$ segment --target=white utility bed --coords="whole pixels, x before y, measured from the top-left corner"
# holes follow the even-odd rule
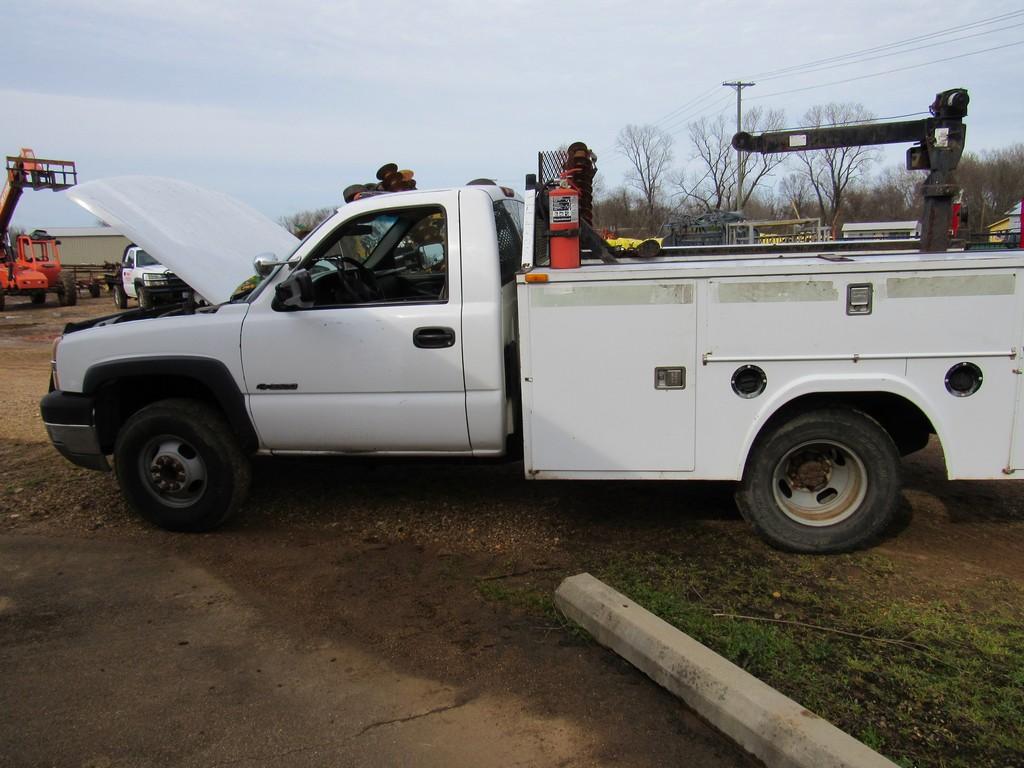
[[[741,254],[625,261],[618,264],[588,263],[576,270],[533,268],[517,278],[526,461],[529,476],[560,478],[673,478],[740,479],[750,444],[772,414],[795,398],[839,392],[891,393],[912,401],[935,425],[953,478],[997,478],[1024,467],[1024,443],[1018,423],[1019,363],[1024,312],[1020,282],[1024,251],[922,253],[912,252],[821,253],[825,254]],[[948,370],[960,361],[971,361],[983,370],[984,386],[970,397],[953,396],[944,384]],[[757,366],[767,380],[763,393],[741,398],[733,389],[733,376],[745,366]],[[663,375],[659,389],[657,368],[676,372]]]

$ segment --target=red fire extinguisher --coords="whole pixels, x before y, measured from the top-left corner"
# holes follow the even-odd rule
[[[580,215],[579,206],[580,192],[567,181],[563,180],[560,186],[548,191],[548,199],[550,215],[549,227],[550,247],[550,266],[555,269],[578,268],[581,262],[580,249]]]

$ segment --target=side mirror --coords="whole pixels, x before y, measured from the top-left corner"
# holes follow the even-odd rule
[[[257,275],[261,277],[265,277],[271,273],[274,269],[285,262],[278,261],[275,254],[270,252],[265,252],[256,256],[253,262],[254,270]]]
[[[271,307],[278,311],[292,311],[311,308],[314,304],[314,292],[311,274],[305,269],[297,269],[275,287],[275,297]]]

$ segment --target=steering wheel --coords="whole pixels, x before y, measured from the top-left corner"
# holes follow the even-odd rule
[[[349,265],[354,268],[350,270],[343,266],[340,270],[341,286],[344,291],[351,294],[359,301],[370,301],[384,298],[383,294],[380,289],[374,272],[353,257],[346,256],[340,259],[340,263]]]

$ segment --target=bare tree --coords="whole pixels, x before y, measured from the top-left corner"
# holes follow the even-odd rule
[[[696,161],[697,169],[690,173],[683,171],[676,177],[675,183],[684,197],[684,205],[688,202],[705,211],[731,209],[735,190],[736,178],[735,153],[730,144],[731,134],[728,130],[724,115],[711,119],[704,117],[688,126],[689,137],[693,145],[691,159]]]
[[[739,161],[743,166],[745,187],[742,191],[742,197],[738,202],[737,208],[741,210],[745,208],[761,182],[765,180],[785,159],[783,155],[741,153]],[[786,114],[780,109],[765,109],[761,107],[754,107],[743,114],[744,130],[750,133],[758,133],[766,131],[777,131],[783,128]]]
[[[618,135],[616,142],[616,150],[628,160],[631,168],[625,180],[643,197],[647,218],[646,225],[653,229],[659,225],[657,212],[661,202],[661,190],[673,157],[672,150],[673,139],[671,135],[653,125],[645,125],[639,126],[631,124],[623,128]]]
[[[688,174],[684,172],[676,177],[675,182],[685,200],[704,210],[742,209],[749,203],[757,188],[783,160],[783,156],[770,154],[752,156],[746,153],[739,159],[731,144],[734,126],[721,114],[713,119],[703,118],[688,125],[689,137],[694,149],[690,158],[696,161],[697,170]],[[780,129],[784,121],[784,111],[756,107],[747,111],[744,117],[745,129],[752,133]],[[737,171],[739,162],[743,164],[745,183],[741,198],[736,200]]]
[[[847,190],[863,178],[870,167],[878,159],[878,151],[871,147],[856,146],[807,151],[796,153],[802,173],[806,176],[817,200],[820,215],[824,223],[836,230]],[[868,121],[876,116],[859,103],[830,103],[811,107],[804,116],[804,122],[809,128]]]
[[[303,238],[323,221],[335,213],[335,208],[326,207],[316,209],[306,210],[282,217],[277,221],[296,237]]]
[[[648,234],[647,223],[648,214],[645,201],[638,197],[636,193],[623,185],[599,196],[595,194],[594,207],[594,224],[600,230],[607,230],[624,236],[629,235]]]
[[[809,181],[805,175],[800,173],[791,173],[781,180],[776,190],[775,213],[781,218],[788,218],[792,216],[800,218],[806,215],[814,200],[814,194]]]
[[[972,153],[965,154],[958,167],[957,178],[963,189],[964,199],[968,207],[970,231],[976,234],[984,233],[988,225],[1002,218],[1004,213],[1024,197],[1024,144],[1018,143],[1007,147],[983,152],[979,155]]]
[[[921,191],[926,175],[920,171],[910,171],[900,164],[885,169],[872,181],[850,189],[845,196],[844,212],[842,217],[844,221],[874,221],[915,219],[919,217],[922,199]]]

